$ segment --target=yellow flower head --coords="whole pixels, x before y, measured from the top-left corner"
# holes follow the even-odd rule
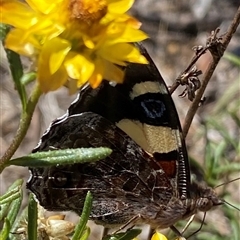
[[[166,239],[165,235],[161,234],[160,232],[156,231],[153,235],[151,239],[152,240],[167,240],[167,237]]]
[[[125,14],[133,4],[134,0],[30,0],[26,0],[27,3],[23,3],[17,0],[2,0],[0,4],[0,9],[2,13],[1,22],[14,26],[7,36],[5,43],[6,47],[22,55],[28,56],[36,61],[38,81],[43,92],[56,90],[70,80],[69,85],[74,91],[88,80],[93,87],[97,87],[103,78],[111,81],[122,82],[124,72],[116,65],[126,66],[126,62],[147,63],[147,61],[131,43],[143,40],[147,38],[146,34],[139,30],[140,24],[137,20]]]

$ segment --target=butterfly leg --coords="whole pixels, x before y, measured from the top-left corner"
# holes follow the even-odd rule
[[[195,215],[196,214],[192,215],[183,229],[181,233],[183,236],[183,234],[191,224],[193,222]]]
[[[187,229],[193,221],[195,216],[195,214],[191,216],[191,217],[181,232],[181,234],[178,229],[173,226],[170,227],[171,229],[178,237],[177,239],[180,240],[185,239],[183,236],[183,234]]]
[[[120,231],[127,227],[131,224],[132,226],[128,228],[128,230],[132,229],[134,227],[135,223],[139,221],[141,219],[141,215],[139,214],[133,217],[127,222],[118,229],[112,233],[115,234]]]
[[[170,225],[170,229],[179,237],[182,237],[182,235],[176,227],[172,225],[171,227]]]
[[[189,238],[194,235],[198,232],[201,231],[202,228],[205,221],[206,213],[205,211],[203,217],[200,227],[199,228],[199,229],[194,232],[187,237],[188,238]],[[194,215],[193,214],[193,216],[194,216]],[[191,219],[190,218],[190,220],[191,220]]]

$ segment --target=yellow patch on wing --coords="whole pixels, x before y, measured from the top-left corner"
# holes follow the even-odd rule
[[[174,130],[168,127],[157,126],[147,125],[149,124],[144,124],[144,130],[143,130],[149,146],[149,152],[154,153],[154,152],[163,153],[167,153],[169,152],[177,149],[179,144],[177,134],[177,130]]]
[[[143,149],[151,154],[155,152],[162,153],[167,153],[171,151],[176,150],[180,144],[180,138],[179,131],[177,130],[172,129],[168,127],[156,126],[149,125],[147,124],[143,124],[138,121],[134,121],[129,119],[124,119],[120,121],[116,124],[116,125],[127,134]]]

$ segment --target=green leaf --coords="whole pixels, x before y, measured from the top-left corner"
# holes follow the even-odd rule
[[[21,200],[22,195],[21,192],[21,188],[23,181],[22,179],[18,179],[10,186],[5,194],[1,196],[0,205],[0,220],[4,218],[3,217],[7,215],[14,199],[15,202],[19,197]],[[10,196],[9,193],[13,195],[14,196]],[[18,191],[17,193],[15,192]]]
[[[37,240],[37,222],[38,216],[37,203],[34,198],[33,194],[30,194],[29,198],[28,209],[28,239],[35,240]]]
[[[0,239],[2,240],[6,240],[8,237],[10,230],[10,223],[8,219],[6,218],[5,217],[3,227],[1,232],[0,233]]]
[[[26,110],[27,97],[26,92],[24,85],[22,85],[21,80],[21,79],[23,75],[23,67],[19,55],[11,50],[5,48],[6,53],[9,64],[9,66],[12,76],[14,83],[20,97],[23,109]],[[0,27],[1,41],[3,41],[3,47],[4,45],[4,41],[7,35],[10,30],[10,26],[3,24],[1,24]]]
[[[1,23],[0,24],[0,40],[3,41],[6,37],[6,36],[9,31],[10,27],[8,25]]]
[[[86,226],[86,227],[83,234],[82,235],[80,239],[81,240],[87,240],[90,234],[90,228]]]
[[[228,112],[232,119],[234,121],[238,128],[240,128],[240,123],[239,112],[240,100],[236,105],[235,109],[232,109],[228,111]]]
[[[102,147],[98,148],[84,148],[72,149],[56,150],[44,152],[39,152],[35,153],[19,158],[14,159],[10,161],[6,164],[11,165],[12,165],[32,167],[44,167],[53,166],[57,164],[63,165],[67,165],[71,164],[80,163],[92,162],[100,160],[110,155],[112,151],[111,149],[110,149]]]
[[[27,84],[35,80],[37,76],[36,77],[36,72],[28,72],[30,73],[25,73],[21,78],[20,80],[22,85],[26,86]]]
[[[226,109],[228,109],[229,103],[234,103],[232,102],[239,100],[235,97],[238,96],[239,90],[239,82],[240,78],[233,80],[233,81],[229,87],[225,90],[223,94],[217,102],[212,110],[212,117],[213,115],[215,119],[216,117],[216,115],[220,113],[226,113]],[[237,107],[239,106],[237,103]],[[217,119],[219,119],[218,117]]]
[[[224,54],[224,58],[227,59],[234,64],[238,66],[240,66],[240,57],[238,57],[238,56],[228,52],[225,52]]]
[[[21,188],[20,191],[20,197],[14,200],[11,205],[9,211],[7,215],[8,220],[9,218],[10,226],[12,226],[17,217],[18,213],[20,209],[23,197],[22,190]]]
[[[18,233],[20,232],[22,236],[26,236],[27,234],[27,225],[24,224],[27,222],[28,216],[28,207],[24,207],[26,208],[20,213],[20,216],[18,216],[11,229],[11,233],[9,237],[10,240],[19,240],[19,235]]]
[[[1,197],[3,199],[8,199],[8,200],[5,204],[1,205],[1,219],[4,215],[5,216],[3,228],[0,234],[0,238],[1,240],[3,239],[4,240],[8,238],[11,228],[15,221],[19,212],[23,197],[22,190],[20,187],[21,186],[23,181],[21,180],[16,180],[8,190],[6,194]],[[11,196],[9,196],[9,193],[15,194],[13,190],[17,188],[18,190],[18,198],[11,198]],[[6,196],[6,198],[3,197]]]
[[[240,164],[238,163],[232,163],[222,166],[220,166],[214,171],[218,174],[229,174],[231,171],[231,173],[234,172],[238,173],[240,170]]]
[[[19,191],[21,187],[22,186],[18,186],[13,189],[9,191],[5,194],[1,196],[0,197],[0,205],[1,205],[11,202],[16,199],[20,197],[20,195]]]
[[[86,228],[86,225],[90,215],[91,211],[92,204],[93,198],[90,192],[88,192],[86,196],[85,203],[84,201],[84,206],[82,212],[81,218],[78,224],[75,228],[75,230],[74,234],[72,238],[72,240],[79,240],[83,235],[84,237],[84,232]]]

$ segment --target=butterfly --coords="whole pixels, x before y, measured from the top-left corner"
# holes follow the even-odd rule
[[[149,64],[143,65],[129,62],[125,70],[125,78],[123,84],[117,84],[104,80],[97,89],[93,89],[87,84],[81,89],[77,99],[73,102],[64,116],[55,120],[44,134],[33,152],[60,149],[86,147],[107,147],[112,149],[112,154],[106,158],[93,163],[88,163],[40,168],[30,168],[31,175],[28,181],[27,186],[34,194],[44,208],[51,211],[73,211],[81,215],[86,194],[89,190],[93,196],[93,204],[90,218],[99,224],[109,227],[123,225],[134,219],[134,224],[140,223],[148,224],[154,229],[172,227],[178,221],[189,217],[199,211],[205,212],[213,207],[224,203],[217,196],[212,188],[203,186],[190,181],[190,174],[188,156],[177,112],[170,94],[163,79],[154,63],[143,46],[138,43],[138,48],[147,59]]]

